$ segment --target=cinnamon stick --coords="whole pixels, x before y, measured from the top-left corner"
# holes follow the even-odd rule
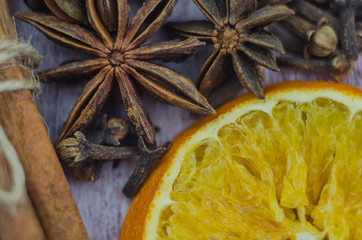
[[[15,211],[11,211],[7,209],[4,209],[4,205],[0,207],[0,240],[44,240],[45,236],[42,228],[34,210],[30,200],[26,192],[24,192],[22,198],[18,204]],[[8,167],[3,157],[0,154],[0,188],[3,190],[9,190],[12,183],[10,174],[8,170]]]
[[[52,145],[36,105],[33,100],[32,93],[28,90],[16,90],[18,91],[4,92],[0,93],[0,124],[3,126],[10,141],[13,145],[17,153],[24,170],[26,179],[26,188],[33,206],[48,240],[89,239],[67,181],[61,166]],[[0,0],[0,41],[4,41],[18,38],[8,8],[7,0]],[[0,71],[0,81],[5,81],[8,79],[24,79],[24,74],[19,66],[18,67],[5,68]]]

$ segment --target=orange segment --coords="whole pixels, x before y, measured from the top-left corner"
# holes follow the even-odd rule
[[[122,227],[120,239],[124,240],[151,239],[291,239],[296,240],[313,239],[362,239],[362,91],[342,84],[319,82],[291,82],[277,85],[266,90],[266,99],[262,100],[246,95],[229,103],[218,110],[216,115],[208,117],[194,125],[175,139],[171,148],[153,172],[131,204],[129,212]]]

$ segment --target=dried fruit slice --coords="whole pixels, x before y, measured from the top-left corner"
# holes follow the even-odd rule
[[[314,239],[362,239],[362,91],[342,84],[320,82],[294,82],[277,85],[268,90],[264,101],[247,95],[242,97],[222,107],[215,116],[211,116],[193,126],[178,137],[132,203],[121,232],[120,239]]]

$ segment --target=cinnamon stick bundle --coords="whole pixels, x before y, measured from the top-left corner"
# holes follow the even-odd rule
[[[26,187],[31,203],[27,200],[25,194],[23,204],[18,206],[16,218],[20,221],[26,219],[21,208],[26,208],[25,212],[31,212],[31,205],[33,206],[47,239],[51,240],[84,239],[89,239],[79,213],[63,171],[50,140],[36,105],[33,100],[32,93],[28,90],[19,90],[0,93],[0,123],[5,130],[8,138],[13,145],[16,151],[25,172]],[[17,40],[17,36],[12,19],[10,17],[7,0],[0,0],[0,41]],[[24,73],[20,67],[15,67],[0,68],[0,81],[5,81],[9,79],[24,79]],[[0,212],[2,220],[7,217],[3,212]],[[34,217],[31,223],[36,225]],[[27,231],[25,227],[19,231]]]

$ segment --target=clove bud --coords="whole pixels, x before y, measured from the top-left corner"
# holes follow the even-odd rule
[[[118,160],[138,155],[139,153],[137,147],[115,147],[120,145],[120,143],[127,135],[129,131],[129,124],[125,119],[119,118],[113,118],[107,121],[107,115],[104,115],[102,119],[101,129],[89,131],[86,138],[81,132],[76,132],[73,137],[66,138],[56,146],[59,157],[71,167],[73,176],[82,181],[96,181],[99,177],[101,173],[104,160]],[[90,142],[87,138],[92,139]]]
[[[86,138],[81,132],[78,131],[74,133],[75,138],[68,138],[60,142],[57,146],[57,150],[61,158],[69,163],[68,166],[73,166],[77,163],[85,161],[96,160],[113,160],[122,159],[138,155],[138,151],[136,147],[117,147],[107,146],[96,144],[89,142]]]
[[[83,162],[78,165],[74,168],[72,168],[72,175],[76,177],[79,180],[85,182],[90,181],[94,182],[98,180],[101,174],[103,165],[101,162],[95,161],[93,162]]]
[[[329,25],[325,24],[321,26],[313,33],[312,33],[309,40],[308,49],[311,54],[318,57],[325,57],[330,55],[335,52],[338,42],[338,38],[334,30]]]
[[[111,118],[106,124],[106,126],[105,131],[109,131],[109,134],[106,135],[109,136],[112,138],[114,144],[112,145],[116,146],[120,145],[120,141],[126,137],[129,131],[129,125],[128,121],[122,118]]]
[[[65,162],[69,164],[72,163],[79,153],[80,151],[79,141],[75,138],[68,138],[64,140],[57,145],[57,151],[61,159]]]
[[[325,57],[335,53],[337,47],[338,41],[338,37],[333,28],[328,25],[328,23],[324,22],[319,23],[317,26],[300,16],[294,15],[296,16],[291,16],[286,19],[282,21],[282,24],[307,42],[305,54],[305,57],[308,57],[308,52],[313,55],[319,57]]]
[[[100,129],[96,129],[91,131],[87,133],[87,137],[90,141],[91,142],[104,145],[111,146],[118,146],[122,143],[120,142],[127,137],[129,130],[129,125],[128,121],[122,118],[111,118],[111,119],[107,121],[107,115],[105,114],[102,119],[102,121]]]

